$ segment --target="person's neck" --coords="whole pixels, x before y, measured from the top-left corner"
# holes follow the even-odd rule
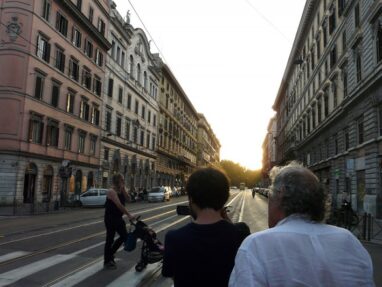
[[[213,209],[207,208],[208,209],[204,209],[198,210],[196,219],[194,222],[197,224],[212,224],[217,222],[223,219],[220,212]]]

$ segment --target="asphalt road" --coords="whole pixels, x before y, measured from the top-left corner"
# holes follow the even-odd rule
[[[161,263],[150,264],[141,272],[135,272],[135,266],[140,258],[140,242],[134,251],[129,253],[123,250],[117,252],[116,261],[118,266],[117,270],[103,270],[103,249],[105,237],[105,230],[103,220],[103,208],[80,208],[65,210],[59,213],[46,215],[18,217],[0,217],[0,286],[103,286],[148,286],[165,287],[172,286],[172,280],[161,276]],[[128,204],[128,208],[135,214],[139,214],[146,223],[156,231],[161,241],[168,230],[180,227],[190,221],[189,217],[176,215],[175,209],[178,204],[187,204],[187,198],[183,196],[164,203],[136,203]],[[253,200],[250,190],[243,192],[233,190],[228,204],[230,208],[230,216],[234,222],[244,221],[250,226],[251,232],[256,232],[267,228],[267,198],[257,194]],[[382,275],[378,271],[382,265],[382,244],[363,243],[371,255],[374,263],[376,286],[382,286]]]

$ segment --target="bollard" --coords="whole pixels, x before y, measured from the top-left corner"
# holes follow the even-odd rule
[[[371,215],[370,213],[367,215],[368,219],[368,233],[367,240],[370,241],[371,235],[371,223],[372,217],[371,219]]]

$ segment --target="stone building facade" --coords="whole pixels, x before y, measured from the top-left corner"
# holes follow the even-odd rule
[[[198,121],[198,133],[197,142],[198,146],[197,159],[197,167],[216,166],[220,163],[220,148],[221,146],[219,141],[213,131],[207,120],[203,114],[199,113],[198,116],[199,120]]]
[[[277,113],[277,163],[281,164],[293,159],[298,159],[315,172],[330,192],[333,208],[338,207],[344,198],[351,200],[353,209],[361,213],[367,212],[382,218],[382,179],[381,174],[382,160],[382,2],[370,0],[308,1],[306,3],[295,40],[274,106]]]
[[[0,197],[1,213],[30,213],[48,210],[58,206],[59,202],[63,205],[76,199],[82,191],[95,184],[99,163],[99,154],[101,133],[100,120],[101,98],[102,88],[105,71],[105,56],[110,44],[107,40],[109,6],[107,0],[87,1],[70,0],[54,1],[50,0],[32,1],[27,0],[13,1],[0,1],[0,68],[0,162]]]
[[[198,113],[168,66],[157,56],[157,66],[161,75],[159,97],[159,120],[158,133],[159,137],[157,153],[158,152],[157,166],[158,178],[158,184],[168,186],[184,186],[185,182],[189,176],[197,166],[197,131]]]
[[[111,183],[111,176],[116,173],[123,173],[126,185],[130,190],[142,188],[150,189],[156,182],[156,173],[155,164],[156,160],[157,138],[158,92],[159,76],[154,67],[153,57],[150,51],[149,43],[144,32],[140,29],[135,29],[129,24],[129,14],[124,20],[116,9],[116,5],[112,3],[108,39],[112,46],[107,56],[105,88],[103,96],[103,107],[101,153],[101,179],[103,187],[108,187]]]

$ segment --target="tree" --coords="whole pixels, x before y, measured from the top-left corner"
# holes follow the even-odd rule
[[[229,178],[231,183],[231,185],[238,186],[241,182],[245,182],[246,186],[250,187],[254,186],[260,181],[261,177],[261,170],[249,170],[239,164],[229,160],[223,160],[221,161],[220,162],[220,168],[223,169]]]

